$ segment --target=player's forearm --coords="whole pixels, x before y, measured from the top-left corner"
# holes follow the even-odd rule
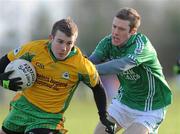
[[[0,73],[3,73],[6,67],[10,62],[10,61],[7,56],[6,54],[5,56],[1,57],[0,60]]]
[[[96,69],[97,69],[99,74],[101,75],[108,74],[116,74],[123,71],[126,71],[136,66],[136,64],[132,59],[125,57],[124,58],[109,60],[111,61],[106,62],[96,65]]]
[[[107,119],[106,104],[106,96],[103,88],[101,83],[100,82],[93,88],[92,88],[94,96],[95,101],[98,109],[99,118],[101,122],[105,127],[105,131],[112,134],[112,133],[114,134],[115,128],[115,124],[111,122]]]
[[[101,63],[101,59],[98,58],[95,54],[91,54],[88,58],[92,63],[97,64]]]
[[[99,82],[96,86],[92,88],[93,93],[95,102],[98,109],[98,112],[100,116],[106,116],[106,106],[107,104],[105,92],[101,83]]]
[[[8,58],[7,59],[7,55],[4,55],[4,56],[0,58],[0,74],[4,73],[4,71],[6,67],[10,62]],[[3,79],[1,76],[0,81],[0,86],[3,86]]]

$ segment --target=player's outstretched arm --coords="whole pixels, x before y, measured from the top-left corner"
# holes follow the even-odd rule
[[[102,123],[102,124],[106,126],[106,127],[105,131],[109,133],[110,134],[114,134],[115,132],[115,124],[109,121],[107,118],[106,105],[107,105],[106,100],[106,96],[102,85],[100,81],[96,86],[92,88],[92,89],[94,96],[95,101],[98,109],[98,113],[100,118],[100,120]]]

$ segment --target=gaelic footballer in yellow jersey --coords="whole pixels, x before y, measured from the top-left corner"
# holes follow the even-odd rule
[[[6,88],[7,86],[7,80],[9,84],[9,89],[16,91],[20,89],[21,82],[19,78],[10,79],[9,76],[12,73],[5,73],[3,71],[9,62],[19,58],[25,59],[31,62],[34,66],[36,70],[37,75],[37,79],[35,83],[32,87],[22,90],[22,94],[15,97],[15,99],[11,103],[12,108],[7,116],[3,122],[1,134],[8,133],[17,134],[50,134],[48,133],[57,134],[63,134],[67,132],[64,128],[63,123],[63,114],[68,107],[72,97],[79,82],[82,81],[88,86],[92,89],[94,97],[98,110],[99,116],[101,121],[105,126],[107,132],[112,133],[114,130],[114,123],[112,123],[107,119],[106,110],[106,98],[104,90],[102,86],[97,72],[95,67],[88,59],[84,57],[79,48],[75,46],[75,42],[77,37],[78,32],[76,24],[71,20],[73,19],[68,18],[56,22],[53,26],[51,34],[49,37],[49,40],[42,40],[34,41],[27,43],[16,49],[8,53],[0,59],[0,83],[3,87],[3,83],[6,82]]]
[[[53,113],[63,112],[67,107],[76,87],[82,79],[88,86],[93,87],[97,84],[99,77],[92,63],[87,60],[82,54],[79,49],[80,48],[74,47],[70,53],[66,60],[59,61],[55,58],[51,52],[51,44],[46,40],[40,40],[38,41],[31,42],[15,50],[8,53],[8,58],[12,61],[18,58],[22,58],[31,61],[35,68],[37,73],[37,80],[34,86],[22,91],[22,93],[27,99],[29,101],[36,106],[37,106],[45,111]]]

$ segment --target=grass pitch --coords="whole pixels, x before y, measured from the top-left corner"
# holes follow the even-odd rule
[[[93,134],[94,129],[99,119],[98,118],[97,110],[93,99],[91,91],[87,93],[89,94],[84,94],[83,97],[90,97],[87,99],[82,99],[79,95],[75,95],[70,105],[65,114],[66,119],[65,122],[65,128],[69,129],[68,130],[68,134]],[[173,90],[173,95],[174,95],[173,99],[173,103],[169,108],[167,112],[165,121],[162,124],[159,130],[159,134],[180,134],[180,129],[178,128],[180,123],[180,108],[179,104],[180,100],[180,90]],[[5,103],[1,103],[0,114],[0,126],[1,124],[3,119],[4,119],[8,112],[8,103],[10,99],[9,97]],[[117,133],[120,134],[121,132]]]

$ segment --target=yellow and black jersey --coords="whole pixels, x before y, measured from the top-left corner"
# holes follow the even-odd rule
[[[82,81],[86,84],[91,87],[95,86],[99,80],[99,77],[94,65],[86,58],[82,54],[78,47],[75,46],[69,55],[65,60],[61,61],[56,60],[52,53],[50,48],[52,44],[47,40],[40,40],[36,41],[30,42],[8,53],[8,60],[12,61],[19,58],[25,59],[31,62],[34,66],[36,70],[37,76],[37,80],[33,86],[22,91],[22,95],[26,97],[28,101],[43,110],[49,112],[53,113],[64,112],[68,106],[74,92],[79,82]]]

